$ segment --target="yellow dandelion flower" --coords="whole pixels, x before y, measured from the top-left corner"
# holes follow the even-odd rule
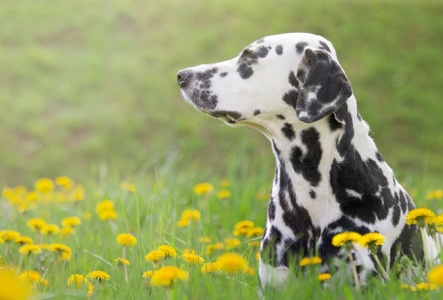
[[[435,217],[435,214],[430,210],[426,208],[417,208],[408,212],[408,214],[406,218],[406,224],[408,225],[417,224],[417,222],[419,226],[423,226],[430,221]]]
[[[75,184],[74,190],[71,196],[71,200],[74,201],[81,201],[85,199],[85,189],[83,185],[79,184],[77,184],[76,186]]]
[[[90,284],[88,286],[87,298],[89,299],[93,294],[95,288],[94,285]]]
[[[31,244],[27,244],[29,245],[24,245],[19,248],[19,252],[23,254],[39,253],[41,252],[41,248],[37,245]]]
[[[18,244],[24,245],[25,244],[33,244],[33,240],[29,237],[25,236],[19,236],[19,237],[15,239],[15,243]]]
[[[211,238],[206,236],[204,237],[200,237],[199,241],[201,242],[199,243],[209,243],[211,242]]]
[[[190,265],[195,265],[200,264],[204,262],[204,260],[201,256],[193,254],[183,254],[181,257],[182,260],[186,262]]]
[[[43,250],[46,250],[51,251],[51,245],[49,244],[43,243],[45,244],[41,244],[37,245]]]
[[[232,184],[231,180],[227,179],[224,179],[220,181],[220,185],[224,188],[230,187]]]
[[[208,194],[212,192],[214,188],[212,184],[208,183],[199,183],[201,184],[197,184],[194,188],[194,193],[197,195],[203,195]]]
[[[434,290],[438,287],[434,284],[430,283],[421,282],[417,284],[416,287],[419,290]]]
[[[261,227],[253,227],[248,230],[246,235],[248,236],[246,237],[261,237],[263,235],[264,231],[265,230]]]
[[[73,235],[75,233],[75,229],[72,227],[62,227],[60,233],[63,236],[69,235]]]
[[[241,243],[239,239],[235,238],[231,239],[230,238],[226,238],[224,241],[226,246],[226,249],[235,248]]]
[[[225,253],[218,258],[216,262],[218,266],[219,270],[224,271],[222,272],[233,274],[231,273],[239,272],[237,271],[244,272],[247,268],[247,264],[248,266],[246,259],[239,254],[237,253]]]
[[[98,280],[100,283],[104,281],[102,280],[108,280],[110,279],[110,275],[103,271],[97,270],[96,270],[86,275],[86,277],[92,280]]]
[[[114,210],[114,205],[112,201],[108,200],[105,200],[96,205],[96,211],[99,215],[101,211]]]
[[[191,221],[190,219],[179,219],[181,220],[177,221],[176,226],[179,227],[185,227],[190,225]]]
[[[437,216],[430,219],[427,223],[431,225],[437,226],[439,225],[443,225],[443,214],[441,214]]]
[[[39,180],[38,180],[35,185],[35,189],[39,192],[43,194],[45,194],[49,193],[53,190],[54,186],[53,181],[47,178],[43,178]]]
[[[0,244],[4,243],[4,241],[0,235]]]
[[[430,192],[426,194],[426,199],[430,200],[435,199],[442,198],[443,196],[443,190],[439,189],[437,190],[435,190]]]
[[[362,236],[361,234],[354,232],[342,232],[344,233],[340,233],[334,236],[332,240],[332,245],[336,246],[334,247],[338,247],[342,246],[347,243],[355,243],[359,241]]]
[[[149,262],[157,263],[158,262],[165,257],[165,253],[163,251],[159,250],[154,250],[150,252],[145,256],[145,260]]]
[[[82,275],[78,274],[74,274],[69,277],[67,282],[68,286],[74,285],[80,290],[83,284],[86,283],[87,283],[87,279]]]
[[[70,189],[73,185],[73,180],[68,177],[64,176],[60,176],[55,179],[56,184],[60,186],[63,186],[66,190]]]
[[[151,278],[153,274],[153,271],[147,271],[142,274],[142,278]]]
[[[21,272],[18,278],[24,282],[29,283],[34,283],[38,284],[47,285],[47,280],[43,279],[39,273],[40,272],[30,270],[22,273]]]
[[[166,257],[171,257],[171,256],[175,258],[176,256],[177,258],[177,254],[174,248],[170,246],[166,245],[162,245],[160,246],[156,249],[164,252]]]
[[[300,266],[305,266],[309,264],[310,264],[311,259],[309,257],[305,257],[301,259],[299,263]]]
[[[39,195],[36,191],[30,191],[32,192],[28,192],[25,197],[25,201],[28,202],[34,202],[38,200],[40,196]]]
[[[33,231],[40,232],[43,227],[47,225],[45,221],[46,220],[44,220],[40,218],[35,218],[28,220],[27,224],[31,229]]]
[[[205,263],[201,269],[201,271],[203,274],[208,273],[215,273],[218,269],[217,263]]]
[[[327,273],[322,273],[318,275],[318,279],[319,281],[323,281],[327,280],[331,278],[331,274]]]
[[[254,222],[253,222],[249,220],[244,220],[239,222],[235,225],[234,234],[236,236],[243,235],[247,235],[248,231],[254,227]]]
[[[111,220],[115,220],[117,217],[117,213],[113,210],[104,210],[99,213],[99,218],[103,221]]]
[[[219,242],[218,243],[212,244],[210,244],[206,246],[207,252],[207,254],[211,254],[215,251],[223,250],[225,247],[223,243]]]
[[[29,298],[31,291],[22,280],[18,279],[15,274],[15,271],[7,268],[0,268],[0,299],[11,300],[25,300]]]
[[[154,272],[151,278],[151,284],[154,286],[170,287],[172,284],[178,280],[185,281],[187,281],[189,277],[189,273],[185,271],[175,267],[170,266],[166,266]]]
[[[260,259],[260,252],[257,252],[256,255],[256,260],[259,261]]]
[[[136,192],[136,188],[135,184],[129,182],[123,181],[125,182],[121,182],[121,189],[134,193]]]
[[[305,257],[300,260],[299,265],[301,266],[305,266],[310,264],[313,265],[322,263],[322,259],[318,257],[315,256],[311,258],[309,257]]]
[[[59,233],[60,232],[60,228],[57,225],[53,224],[47,224],[41,229],[41,233],[44,235],[55,235]]]
[[[83,211],[83,219],[88,220],[91,218],[91,213],[89,211],[85,211],[84,213]]]
[[[225,199],[231,197],[231,192],[228,190],[221,190],[217,192],[217,197],[220,199]]]
[[[200,218],[200,212],[198,210],[192,209],[194,210],[186,209],[182,214],[181,218],[184,219],[188,219],[194,221],[198,221]]]
[[[185,254],[195,254],[195,251],[191,249],[184,249],[183,252]]]
[[[369,233],[365,234],[358,240],[358,244],[362,247],[365,248],[369,248],[381,245],[383,244],[385,240],[385,236],[382,235],[376,232],[372,233]]]
[[[20,233],[16,231],[10,230],[8,230],[4,232],[2,238],[4,241],[8,243],[12,241],[15,242],[16,239],[20,237]]]
[[[136,238],[133,235],[129,234],[119,234],[117,237],[117,241],[120,245],[125,246],[127,246],[134,247],[134,246],[137,242]]]
[[[427,275],[427,278],[429,282],[437,285],[441,287],[443,287],[443,264],[441,264],[431,269]]]
[[[244,272],[245,275],[254,276],[256,275],[255,271],[253,267],[248,267],[250,268],[247,268]]]
[[[71,227],[82,224],[81,219],[78,217],[74,216],[72,217],[64,218],[61,223],[63,227]]]
[[[71,253],[63,252],[62,252],[60,256],[60,260],[63,261],[70,261],[71,257]]]
[[[71,248],[63,244],[58,243],[54,243],[50,245],[50,250],[56,253],[62,255],[60,254],[66,253],[70,255],[72,254]]]
[[[130,264],[129,260],[120,258],[116,258],[118,259],[114,259],[114,260],[117,265],[121,264],[121,265],[125,264],[123,265],[128,265]]]

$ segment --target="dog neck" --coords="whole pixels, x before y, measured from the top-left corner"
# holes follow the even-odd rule
[[[352,96],[341,110],[339,116],[332,115],[311,124],[297,122],[291,122],[290,118],[283,119],[283,128],[280,123],[279,129],[269,130],[274,154],[276,158],[276,171],[271,194],[271,202],[281,207],[283,211],[297,211],[297,215],[321,227],[340,217],[341,213],[331,187],[331,170],[333,165],[341,162],[358,152],[361,160],[375,159],[381,164],[383,160],[369,134],[369,126],[363,121],[358,113],[354,96]]]

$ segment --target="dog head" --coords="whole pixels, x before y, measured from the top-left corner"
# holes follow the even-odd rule
[[[277,118],[290,117],[301,123],[313,123],[337,111],[352,94],[351,85],[337,59],[335,51],[331,43],[318,35],[299,33],[291,33],[265,37],[254,42],[248,46],[235,58],[214,64],[207,64],[180,70],[177,75],[183,97],[197,109],[207,114],[220,119],[232,125],[248,125],[267,132],[271,123]]]

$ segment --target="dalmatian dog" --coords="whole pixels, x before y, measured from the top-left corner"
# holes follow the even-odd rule
[[[268,206],[266,227],[262,241],[259,274],[262,286],[285,287],[289,278],[289,267],[298,257],[317,253],[325,263],[335,257],[345,256],[340,249],[331,245],[332,237],[339,233],[350,231],[361,233],[378,232],[386,237],[379,254],[386,256],[388,264],[392,264],[398,249],[405,254],[411,254],[413,235],[417,230],[415,225],[407,226],[404,221],[408,211],[415,208],[412,199],[395,178],[392,170],[385,161],[369,135],[369,127],[358,112],[356,102],[350,82],[340,64],[332,44],[321,36],[304,33],[289,33],[261,38],[245,48],[237,57],[220,63],[206,64],[181,70],[176,74],[183,97],[198,110],[234,126],[249,126],[263,133],[271,142],[276,161],[276,170]],[[374,260],[367,249],[357,247],[353,254],[363,281],[367,274],[377,272]],[[430,247],[433,256],[437,256],[436,248]]]

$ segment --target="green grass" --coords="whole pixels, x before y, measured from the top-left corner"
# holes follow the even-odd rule
[[[238,248],[207,254],[205,244],[199,241],[202,236],[210,237],[212,243],[223,242],[225,238],[235,238],[233,231],[236,223],[242,220],[253,220],[257,226],[265,227],[267,200],[257,200],[256,194],[268,191],[272,174],[260,171],[252,180],[243,174],[251,167],[248,159],[230,161],[225,176],[219,177],[209,174],[202,174],[195,169],[178,170],[173,160],[163,166],[149,179],[132,177],[137,192],[133,193],[121,189],[119,178],[101,169],[99,178],[86,182],[78,181],[86,185],[86,198],[79,202],[54,202],[47,204],[38,199],[34,209],[21,213],[17,212],[17,207],[4,198],[2,204],[4,214],[0,220],[0,229],[18,230],[23,236],[30,236],[36,243],[42,239],[25,224],[28,220],[36,217],[43,218],[46,222],[60,225],[63,218],[77,216],[82,219],[82,224],[77,227],[74,235],[43,237],[43,243],[63,243],[72,249],[71,261],[61,262],[50,250],[38,255],[33,254],[22,262],[22,270],[37,270],[49,281],[47,287],[39,287],[35,291],[40,299],[73,299],[85,297],[86,287],[79,291],[67,285],[67,279],[74,273],[85,275],[94,270],[100,270],[109,274],[111,279],[95,288],[93,299],[138,299],[149,296],[154,299],[256,299],[259,286],[258,275],[252,276],[240,274],[229,276],[219,272],[213,276],[201,273],[200,266],[190,267],[178,257],[167,260],[159,266],[172,265],[189,272],[188,282],[178,282],[170,289],[146,285],[147,280],[141,278],[142,273],[157,268],[150,262],[145,261],[146,254],[161,245],[169,245],[175,248],[179,257],[186,248],[194,250],[208,262],[214,262],[220,254],[234,251],[244,256],[248,261],[249,266],[258,271],[258,263],[255,257],[259,247],[247,245],[250,238],[239,236],[241,243]],[[427,279],[415,275],[410,282],[404,276],[400,280],[394,279],[384,285],[379,278],[371,279],[363,290],[358,293],[353,287],[351,275],[340,271],[322,285],[317,279],[319,267],[312,266],[302,275],[294,270],[299,279],[292,279],[289,289],[280,293],[269,290],[265,295],[269,300],[278,297],[289,298],[295,295],[304,299],[376,299],[420,297],[427,299],[440,299],[439,291],[411,291],[400,288],[401,283],[415,284]],[[129,284],[125,282],[123,269],[115,266],[114,259],[122,256],[123,247],[117,243],[116,238],[120,233],[133,233],[137,240],[137,244],[125,252],[130,263],[128,270]],[[436,212],[440,209],[442,199],[426,200],[426,193],[430,191],[429,186],[413,186],[417,191],[417,206],[427,206]],[[95,210],[97,204],[108,198],[114,203],[118,219],[102,221]],[[6,257],[6,242],[0,245],[1,260],[7,264],[20,265],[19,245],[10,244]],[[185,209],[198,209],[201,214],[200,220],[188,227],[178,228],[176,223]],[[196,196],[193,192],[193,186],[201,182],[210,182],[215,186],[214,192],[209,195]],[[220,181],[225,178],[231,180],[231,196],[226,199],[218,199],[215,194],[222,188]],[[90,212],[92,216],[88,219],[83,218],[84,212]],[[424,276],[425,270],[416,272]]]
[[[89,176],[99,164],[105,164],[114,172],[130,176],[141,173],[164,160],[166,155],[177,152],[181,168],[190,164],[222,174],[226,171],[226,157],[238,152],[237,144],[244,142],[247,155],[272,166],[273,161],[267,141],[257,133],[245,128],[232,129],[196,112],[180,97],[175,78],[177,70],[194,65],[225,60],[237,55],[243,47],[262,36],[287,32],[309,32],[321,34],[333,42],[358,99],[360,113],[370,123],[376,142],[385,158],[402,178],[441,178],[443,163],[441,156],[443,137],[440,133],[443,106],[441,100],[443,33],[443,3],[436,1],[287,1],[181,1],[175,0],[141,2],[125,1],[31,1],[17,0],[3,4],[0,13],[0,153],[0,185],[31,183],[38,177],[68,175],[78,178]]]

